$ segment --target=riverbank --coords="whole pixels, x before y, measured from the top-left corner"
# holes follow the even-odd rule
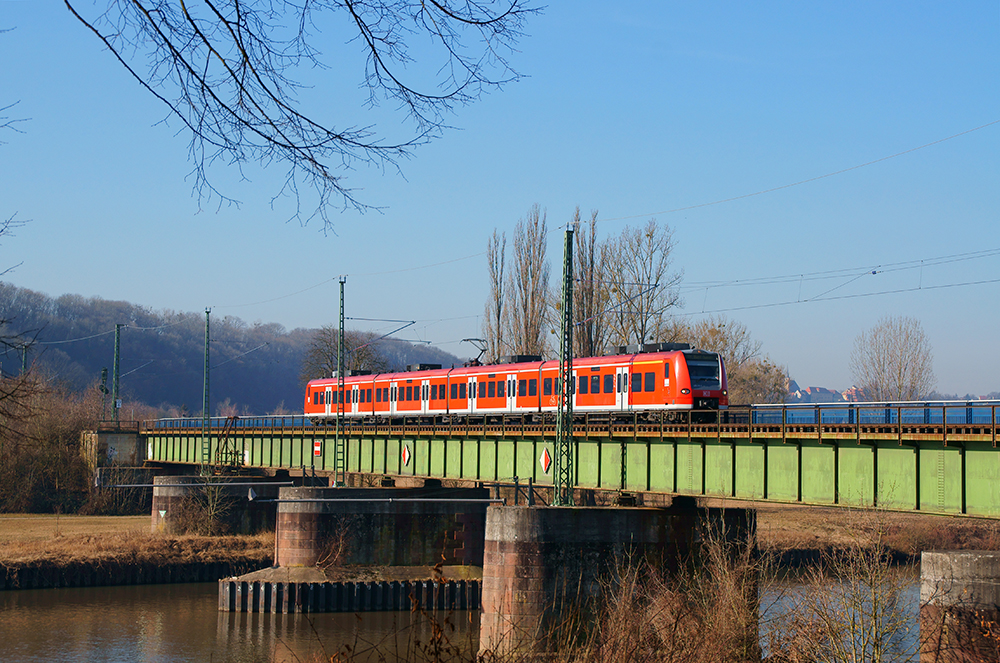
[[[215,581],[220,578],[249,572],[270,566],[273,562],[274,539],[273,531],[252,536],[170,536],[150,533],[149,516],[115,517],[4,515],[0,517],[0,589],[18,589]]]
[[[0,515],[0,589],[214,581],[220,578],[237,576],[269,568],[273,564],[274,532],[267,532],[252,536],[173,536],[151,533],[149,516],[108,517],[52,515]],[[866,544],[875,530],[900,562],[917,561],[921,550],[1000,550],[1000,522],[913,513],[900,513],[791,505],[735,503],[727,502],[728,506],[747,506],[758,509],[758,543],[761,549],[778,555],[784,564],[795,565],[816,561],[827,551]]]

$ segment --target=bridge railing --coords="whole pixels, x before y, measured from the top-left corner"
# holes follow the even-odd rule
[[[301,415],[275,415],[273,416],[242,416],[236,418],[235,425],[240,428],[268,428],[291,427],[305,427],[313,425],[308,417]],[[199,417],[180,417],[176,418],[164,418],[141,422],[143,430],[174,429],[201,429],[203,425],[203,419]],[[225,429],[228,417],[210,417],[208,426],[213,429]]]
[[[894,424],[913,425],[994,425],[997,421],[997,411],[1000,401],[939,401],[934,402],[854,403],[796,404],[756,405],[749,408],[749,417],[754,424],[793,425],[835,425],[839,424],[848,425],[858,424],[865,425]]]

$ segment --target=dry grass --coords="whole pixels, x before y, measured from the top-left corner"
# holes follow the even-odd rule
[[[813,549],[848,548],[857,544],[858,509],[773,504],[755,504],[750,506],[757,509],[758,523],[757,537],[762,550],[774,552],[797,549]],[[914,555],[923,550],[947,549],[954,550],[1000,550],[1000,522],[982,519],[914,513],[880,511],[880,517],[885,524],[885,546],[891,551]]]
[[[225,536],[217,537],[186,535],[170,536],[149,533],[149,516],[102,517],[80,516],[0,516],[0,566],[51,564],[59,566],[80,563],[98,563],[110,561],[144,564],[174,564],[196,562],[212,563],[238,561],[265,564],[270,560],[274,549],[274,533],[266,532],[251,536]]]

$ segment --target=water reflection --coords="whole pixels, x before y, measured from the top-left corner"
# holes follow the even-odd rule
[[[431,640],[432,627],[424,617],[407,613],[388,613],[289,615],[221,613],[217,610],[218,585],[212,583],[188,585],[163,585],[0,592],[0,661],[50,662],[56,660],[90,661],[115,663],[199,661],[253,663],[320,660],[348,647],[357,654],[356,661],[379,660],[379,655],[393,659],[395,652],[417,652]],[[453,644],[467,651],[478,648],[479,612],[454,612],[445,620],[445,631]]]

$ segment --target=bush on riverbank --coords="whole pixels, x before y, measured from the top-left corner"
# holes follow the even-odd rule
[[[23,376],[2,378],[5,385],[16,379],[18,386],[18,398],[4,401],[3,424],[0,431],[0,513],[68,513],[111,514],[120,515],[144,509],[148,512],[148,504],[140,500],[123,500],[118,496],[96,490],[89,470],[81,454],[81,435],[83,431],[94,429],[102,414],[102,399],[97,387],[76,393],[52,377],[41,374],[34,369]],[[146,417],[152,415],[152,409],[142,405],[127,403],[130,416]]]

